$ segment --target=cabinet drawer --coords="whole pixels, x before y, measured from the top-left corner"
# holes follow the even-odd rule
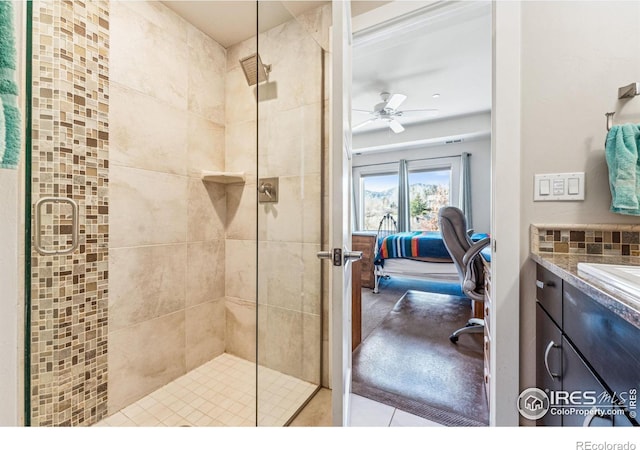
[[[484,277],[484,284],[485,298],[491,299],[492,290],[491,285],[491,273],[490,266],[485,262],[483,263]]]
[[[543,307],[552,319],[562,328],[563,325],[562,320],[562,282],[561,278],[539,265],[537,265],[536,276],[536,297],[538,301]]]
[[[487,366],[485,364],[484,372],[484,376],[483,381],[484,379],[485,390],[488,402],[489,400],[490,402],[490,387],[491,375],[489,370]]]
[[[490,336],[486,333],[486,329],[485,331],[483,343],[484,349],[484,356],[486,361],[490,361],[491,347],[491,341]]]
[[[491,305],[490,302],[486,301],[483,304],[483,315],[485,326],[485,328],[488,332],[491,328],[490,323]]]
[[[624,320],[566,282],[564,288],[564,332],[568,338],[590,364],[594,371],[598,373],[610,390],[617,393],[626,392],[630,389],[639,387],[640,382],[640,329]]]

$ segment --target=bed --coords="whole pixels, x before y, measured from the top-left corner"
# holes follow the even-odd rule
[[[413,232],[391,233],[378,233],[374,258],[374,273],[375,281],[373,293],[379,293],[379,279],[393,275],[435,281],[448,281],[455,282],[459,281],[457,270],[451,259],[442,239],[440,232],[436,231],[417,231]],[[473,242],[488,237],[486,233],[474,233],[471,237]]]

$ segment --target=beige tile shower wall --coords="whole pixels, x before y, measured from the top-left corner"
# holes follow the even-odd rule
[[[89,425],[103,418],[107,412],[107,323],[108,233],[109,71],[109,3],[105,1],[81,2],[35,1],[33,5],[32,191],[34,203],[45,196],[73,198],[79,205],[80,247],[70,255],[42,256],[34,251],[31,255],[32,274],[31,297],[31,425],[36,426]],[[43,208],[43,227],[33,232],[42,234],[46,250],[62,249],[70,244],[72,227],[68,208],[48,206]]]
[[[258,337],[258,358],[261,365],[315,383],[320,383],[321,321],[322,314],[320,264],[315,255],[321,248],[321,191],[323,87],[322,68],[323,57],[321,47],[297,20],[292,20],[260,34],[258,41],[249,40],[228,49],[226,93],[226,166],[228,170],[242,170],[249,173],[247,185],[228,187],[227,206],[226,282],[227,304],[227,351],[249,359],[255,359],[256,283],[256,267],[251,264],[257,253]],[[249,87],[237,60],[256,51],[256,44],[263,62],[271,65],[270,82],[258,87],[260,102],[256,103],[256,86]],[[279,200],[277,204],[256,204],[256,177],[279,177]],[[256,104],[258,108],[258,149],[256,162]]]
[[[111,141],[111,208],[109,346],[109,412],[113,413],[224,351],[226,322],[224,306],[226,197],[224,187],[200,181],[200,170],[224,170],[224,115],[226,52],[221,46],[158,2],[111,2],[111,102],[110,119]]]
[[[257,44],[256,37],[227,48],[227,70],[225,82],[225,121],[225,160],[226,170],[233,172],[244,172],[246,176],[246,184],[227,185],[226,209],[227,213],[225,254],[226,330],[226,352],[236,355],[250,361],[256,361],[256,261],[257,257],[256,234],[256,222],[257,132],[257,106],[254,87],[249,87],[238,60],[255,53]]]

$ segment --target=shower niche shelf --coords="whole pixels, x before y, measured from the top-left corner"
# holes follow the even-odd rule
[[[233,172],[211,171],[201,171],[202,181],[224,184],[245,184],[245,172]]]

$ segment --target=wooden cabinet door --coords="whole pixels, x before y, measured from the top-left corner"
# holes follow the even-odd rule
[[[539,389],[553,391],[558,391],[562,389],[562,376],[563,372],[562,361],[562,335],[561,331],[538,303],[536,309],[536,385]],[[537,425],[548,426],[562,426],[562,417],[558,415],[547,414],[537,421]]]
[[[563,390],[568,393],[585,392],[589,391],[594,392],[598,400],[598,405],[604,410],[614,407],[611,403],[607,405],[600,399],[600,395],[606,392],[606,390],[567,340],[563,337]],[[613,426],[613,417],[609,416],[587,415],[576,413],[574,414],[563,414],[562,418],[563,426],[579,426],[602,427],[609,427]],[[583,409],[589,408],[584,406],[579,407]]]

